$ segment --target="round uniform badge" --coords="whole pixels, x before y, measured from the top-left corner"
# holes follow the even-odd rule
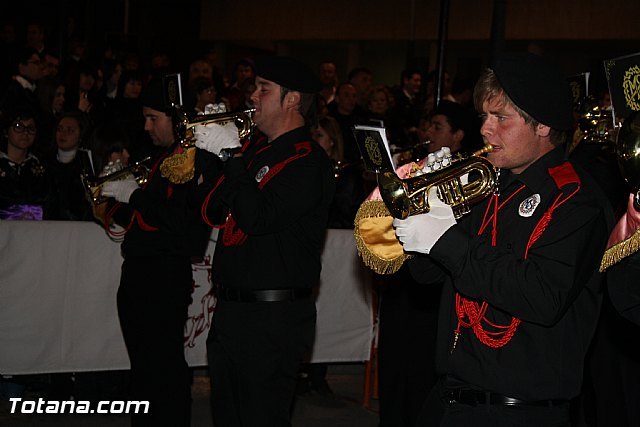
[[[257,182],[261,182],[261,181],[268,172],[269,171],[269,167],[267,166],[263,166],[263,167],[259,169],[255,177],[255,179]]]
[[[531,217],[537,207],[540,203],[541,199],[539,194],[535,194],[522,201],[519,207],[519,215],[523,217]]]

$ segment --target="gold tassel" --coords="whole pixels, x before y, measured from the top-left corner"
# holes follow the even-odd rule
[[[383,201],[379,200],[368,200],[361,205],[356,215],[354,223],[354,235],[358,253],[365,265],[378,274],[391,274],[397,272],[411,255],[405,254],[400,243],[395,237],[391,224],[393,219]],[[371,232],[366,234],[360,227],[367,224],[365,228]],[[389,238],[385,238],[385,234],[388,236],[392,231],[394,242]],[[369,237],[375,235],[374,243]]]
[[[616,263],[640,250],[640,229],[637,229],[632,236],[622,241],[617,243],[605,251],[600,266],[600,272],[604,272],[608,268]]]
[[[194,178],[195,153],[196,149],[193,147],[189,147],[185,153],[175,153],[165,159],[160,166],[160,171],[163,177],[167,178],[170,181],[175,184],[183,184]]]

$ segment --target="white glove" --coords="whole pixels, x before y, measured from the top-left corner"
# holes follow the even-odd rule
[[[238,129],[233,121],[230,121],[222,125],[214,123],[206,125],[197,125],[194,129],[194,134],[196,138],[196,147],[203,149],[219,156],[221,149],[241,147],[238,133]]]
[[[434,187],[430,190],[428,198],[430,207],[430,211],[427,213],[411,216],[404,220],[394,219],[393,223],[397,237],[403,245],[404,250],[408,252],[418,252],[428,254],[432,248],[442,235],[452,226],[456,223],[451,207],[441,201],[437,196],[437,188]]]
[[[129,203],[129,200],[133,192],[139,188],[138,183],[133,179],[123,179],[125,180],[109,181],[102,185],[102,195],[115,198],[118,201],[124,203]]]
[[[205,105],[204,111],[203,114],[217,114],[226,112],[226,105],[223,103],[219,103],[217,104],[209,104]]]

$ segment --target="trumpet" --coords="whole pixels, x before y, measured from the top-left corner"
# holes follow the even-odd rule
[[[405,219],[411,215],[429,212],[430,208],[428,200],[428,195],[431,188],[436,187],[440,199],[451,207],[456,220],[470,211],[470,206],[489,196],[493,191],[497,182],[497,172],[493,165],[481,155],[493,150],[489,144],[484,147],[465,158],[453,159],[449,165],[441,169],[422,175],[402,180],[394,173],[389,171],[382,172],[378,177],[378,183],[382,199],[390,213],[396,218]],[[463,185],[461,178],[465,175],[473,172],[479,174],[478,178]]]
[[[85,173],[81,173],[81,180],[83,184],[87,198],[92,205],[100,205],[110,198],[101,194],[101,188],[106,182],[122,180],[132,175],[139,185],[145,184],[149,178],[149,169],[147,164],[152,158],[148,157],[127,167],[124,167],[116,171],[102,177],[93,178]]]
[[[234,122],[238,130],[239,139],[243,139],[249,136],[252,132],[255,126],[253,119],[253,115],[256,109],[248,109],[243,111],[198,115],[189,117],[181,108],[174,109],[176,133],[181,146],[186,149],[195,146],[196,138],[194,134],[194,130],[195,126],[200,125],[216,124],[223,125],[229,122]]]

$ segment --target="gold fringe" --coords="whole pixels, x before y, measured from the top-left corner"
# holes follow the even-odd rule
[[[375,272],[379,274],[392,274],[398,271],[406,260],[413,256],[403,253],[402,255],[392,259],[385,259],[380,257],[369,248],[362,237],[360,230],[360,223],[368,218],[377,217],[392,217],[382,200],[368,200],[363,203],[358,210],[354,222],[354,236],[358,253],[366,266],[370,268]]]
[[[617,243],[605,251],[600,266],[600,272],[604,272],[608,268],[616,263],[640,250],[640,229],[637,229],[632,236],[622,241]]]
[[[175,184],[183,184],[194,178],[195,152],[195,148],[191,147],[184,153],[179,153],[173,154],[165,159],[160,166],[160,171],[163,177],[167,178],[170,181]]]

